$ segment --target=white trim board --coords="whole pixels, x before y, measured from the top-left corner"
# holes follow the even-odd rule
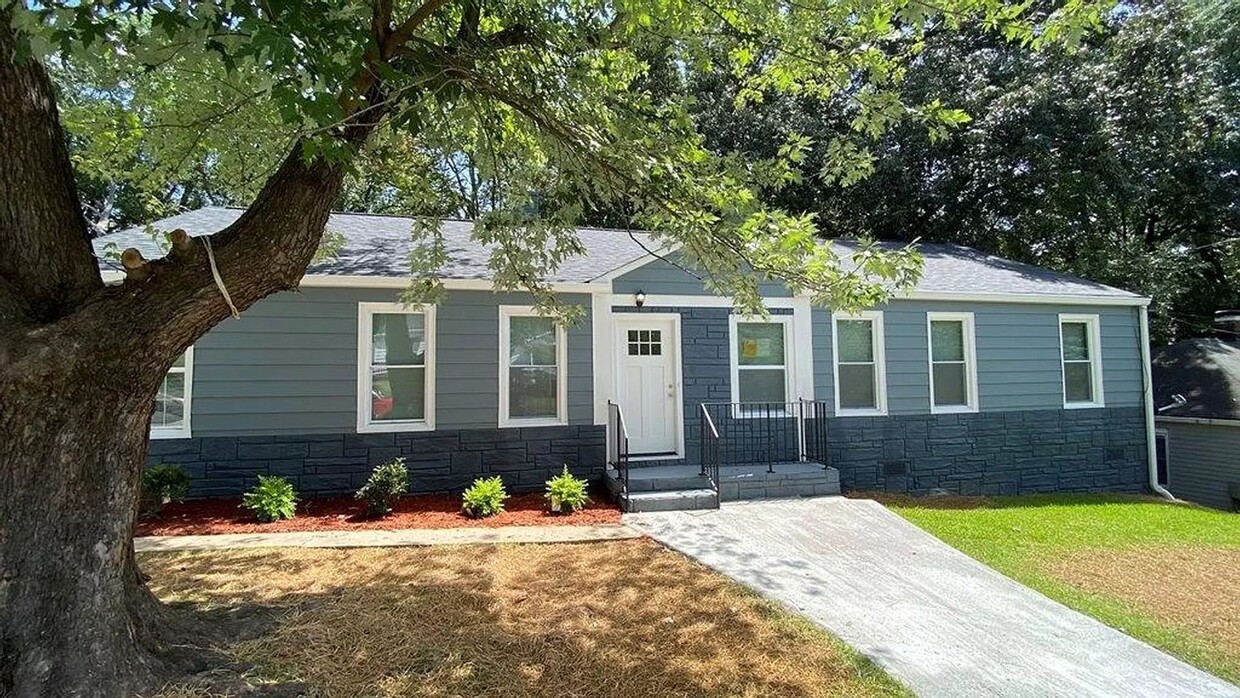
[[[499,349],[498,364],[498,405],[497,424],[499,428],[550,426],[567,425],[568,366],[567,331],[563,324],[555,323],[556,343],[556,416],[551,418],[543,417],[511,417],[508,413],[510,409],[510,390],[509,379],[510,365],[511,317],[539,317],[537,309],[532,306],[500,305],[498,309],[498,345]]]
[[[1064,409],[1091,409],[1105,407],[1102,345],[1101,341],[1100,316],[1096,314],[1076,314],[1060,313],[1058,317],[1058,328],[1062,395]],[[1082,324],[1086,325],[1092,394],[1092,400],[1088,401],[1068,402],[1066,379],[1066,362],[1063,351],[1064,345],[1062,328],[1065,323]]]
[[[432,304],[413,311],[401,303],[372,302],[358,302],[357,405],[357,433],[371,433],[433,431],[435,427],[436,366],[437,360],[436,337],[436,308]],[[424,315],[425,349],[424,385],[425,391],[424,420],[411,420],[374,421],[370,420],[370,360],[372,336],[372,318],[375,313],[408,314],[420,314]]]
[[[194,347],[190,346],[184,353],[185,360],[183,368],[179,371],[183,377],[184,392],[182,397],[183,405],[183,417],[180,425],[171,427],[163,426],[151,426],[149,437],[154,440],[191,438],[192,434],[191,424],[194,359]],[[174,372],[175,368],[170,368],[169,373]]]
[[[928,357],[928,378],[930,413],[935,414],[966,413],[978,413],[980,403],[977,374],[976,335],[974,312],[951,312],[929,311],[926,315],[927,347]],[[966,404],[937,406],[935,402],[933,337],[932,326],[934,321],[960,322],[962,327],[963,352],[966,377]]]
[[[832,340],[832,354],[831,358],[833,377],[834,403],[834,414],[839,417],[854,416],[887,416],[888,412],[885,356],[886,352],[885,343],[884,316],[882,311],[864,311],[854,314],[837,312],[832,314],[831,336]],[[875,400],[876,404],[874,408],[840,408],[839,349],[839,331],[838,324],[839,320],[869,320],[872,324],[873,363],[875,374]]]

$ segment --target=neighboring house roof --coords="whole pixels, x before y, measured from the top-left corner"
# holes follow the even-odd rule
[[[1155,409],[1175,404],[1174,395],[1183,395],[1185,404],[1161,411],[1158,416],[1212,419],[1240,420],[1240,343],[1214,338],[1201,338],[1182,341],[1156,351],[1152,359]]]
[[[925,259],[924,273],[915,290],[920,294],[993,294],[1054,297],[1076,296],[1113,300],[1138,300],[1142,297],[1122,290],[1041,268],[989,255],[964,246],[923,243],[916,246]],[[410,218],[370,214],[332,213],[326,228],[343,236],[345,244],[335,257],[310,267],[308,274],[403,278],[409,276],[409,256],[412,250]],[[580,228],[577,233],[587,253],[564,261],[547,281],[558,282],[590,282],[651,257],[649,252],[660,247],[649,234],[612,229]],[[472,239],[473,222],[447,219],[441,223],[449,264],[439,272],[446,279],[487,279],[491,274],[488,265],[491,249]],[[243,212],[240,208],[207,207],[151,223],[153,229],[164,232],[180,228],[195,236],[220,230],[235,221]],[[106,243],[115,243],[118,249],[136,247],[149,259],[164,254],[143,226],[123,230],[97,239],[94,246],[101,254]],[[844,257],[857,247],[855,241],[835,240],[834,244]],[[885,242],[884,247],[897,248],[905,243]]]

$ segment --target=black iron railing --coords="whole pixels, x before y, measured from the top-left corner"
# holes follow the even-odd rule
[[[766,467],[768,472],[774,472],[774,466],[781,463],[810,462],[826,465],[827,446],[826,435],[827,411],[825,401],[800,400],[793,402],[702,403],[702,459],[704,471],[707,463],[713,463],[713,467],[738,465]]]
[[[701,411],[702,421],[700,447],[701,475],[708,479],[710,487],[715,493],[716,507],[720,502],[720,453],[721,437],[709,410],[707,404],[701,404]]]
[[[608,450],[607,465],[615,469],[617,479],[621,486],[621,494],[628,494],[629,466],[628,434],[620,406],[616,403],[608,400],[608,419],[607,446]]]

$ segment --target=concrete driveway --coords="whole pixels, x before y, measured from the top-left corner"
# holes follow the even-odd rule
[[[922,696],[1059,696],[1240,697],[1240,689],[1049,599],[975,561],[874,502],[831,497],[727,504],[719,511],[673,512],[626,515],[624,522],[797,611],[843,639]]]

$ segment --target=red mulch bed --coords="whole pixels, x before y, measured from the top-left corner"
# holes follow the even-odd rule
[[[380,519],[363,518],[361,501],[351,498],[308,499],[298,502],[296,518],[290,520],[268,523],[258,523],[249,510],[240,507],[240,499],[228,499],[193,501],[166,505],[160,515],[139,521],[136,536],[152,536],[374,529],[381,530],[477,527],[608,524],[620,522],[620,511],[601,496],[592,495],[590,503],[581,511],[567,515],[551,514],[541,493],[511,495],[505,502],[505,511],[495,516],[479,519],[469,518],[460,512],[460,497],[445,495],[420,495],[401,498],[390,515]]]

